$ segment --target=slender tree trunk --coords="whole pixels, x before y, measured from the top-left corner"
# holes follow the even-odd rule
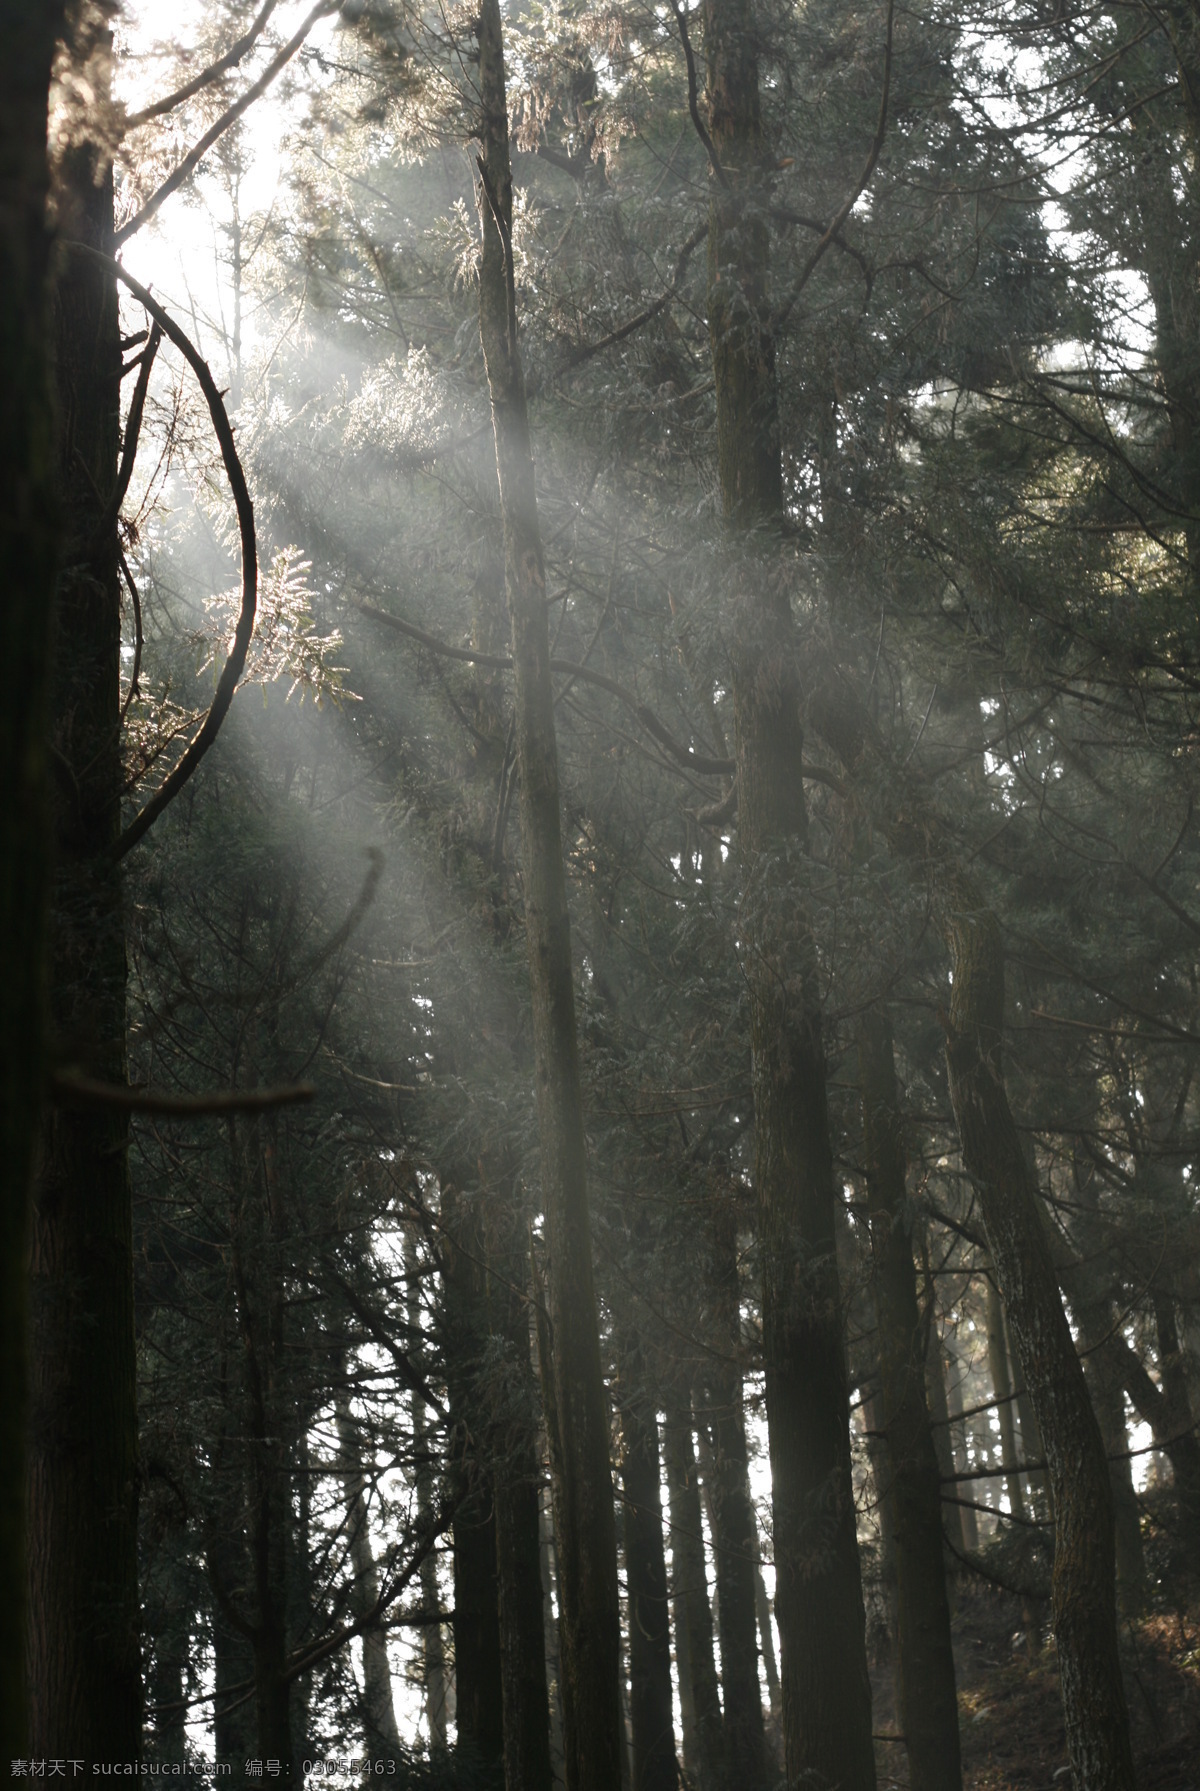
[[[878,1340],[882,1420],[890,1466],[890,1495],[883,1508],[894,1524],[897,1637],[897,1693],[913,1791],[961,1791],[962,1780],[956,1688],[944,1563],[940,1476],[925,1398],[925,1349],[909,1225],[905,1162],[890,1027],[885,1014],[873,1011],[864,1016],[858,1043]]]
[[[424,1708],[431,1751],[444,1751],[447,1747],[447,1687],[443,1630],[439,1622],[427,1622],[422,1631],[422,1653]],[[434,1506],[434,1474],[433,1445],[425,1401],[415,1389],[411,1396],[418,1529],[424,1534],[432,1523]],[[410,1334],[414,1339],[421,1331],[421,1313],[419,1267],[415,1243],[410,1233],[405,1239],[404,1260],[407,1285],[406,1309]],[[419,1569],[422,1603],[429,1611],[439,1610],[441,1601],[436,1550],[430,1550]]]
[[[480,325],[492,410],[503,524],[506,592],[512,627],[515,737],[520,786],[526,931],[529,955],[535,1069],[549,1261],[550,1358],[555,1416],[551,1425],[557,1530],[566,1778],[568,1791],[613,1791],[620,1778],[620,1624],[612,1479],[591,1254],[586,1158],[560,812],[545,584],[523,370],[518,345],[512,247],[512,183],[499,0],[483,0],[477,24],[481,107],[481,212]]]
[[[707,1410],[699,1415],[701,1432],[708,1431],[709,1451],[703,1467],[713,1541],[721,1663],[725,1786],[751,1791],[768,1780],[758,1660],[757,1615],[755,1597],[756,1525],[750,1493],[741,1365],[740,1298],[736,1216],[727,1206],[710,1215],[709,1291],[712,1305],[715,1352],[705,1365]]]
[[[943,1478],[943,1526],[960,1548],[973,1552],[980,1546],[975,1509],[950,1503],[947,1495],[957,1495],[957,1484],[949,1476],[970,1471],[970,1456],[966,1428],[963,1422],[962,1373],[958,1357],[951,1350],[947,1373],[935,1322],[930,1327],[930,1351],[925,1386],[940,1389],[940,1402],[936,1407],[932,1398],[930,1402],[940,1473]]]
[[[985,1310],[988,1357],[1000,1434],[1001,1460],[1006,1469],[1005,1484],[1011,1513],[1019,1520],[1027,1516],[1019,1472],[1013,1392],[1005,1332],[1003,1306],[994,1278],[989,1273],[986,1277]]]
[[[454,1618],[453,1622],[458,1748],[470,1769],[480,1771],[488,1782],[499,1779],[504,1768],[503,1698],[496,1535],[493,1486],[484,1438],[488,1413],[477,1386],[489,1331],[485,1277],[486,1248],[479,1201],[443,1183],[442,1198],[445,1342],[451,1412],[454,1422],[453,1471],[460,1499],[453,1525]]]
[[[1060,1297],[1035,1188],[1003,1081],[1004,961],[999,926],[964,879],[956,878],[942,894],[942,922],[954,969],[947,1043],[948,1079],[966,1167],[975,1182],[997,1280],[1004,1296],[1020,1362],[1045,1444],[1055,1517],[1054,1619],[1069,1749],[1076,1782],[1085,1791],[1133,1791],[1134,1779],[1129,1728],[1117,1646],[1112,1499],[1104,1447]]]
[[[343,1460],[342,1481],[347,1510],[347,1530],[353,1581],[351,1611],[357,1619],[375,1608],[379,1597],[379,1577],[371,1542],[366,1486],[361,1457],[361,1439],[347,1396],[338,1398],[335,1416],[341,1455]],[[364,1691],[362,1709],[365,1748],[369,1757],[396,1755],[400,1746],[395,1717],[386,1635],[380,1628],[366,1630],[362,1638]]]
[[[713,1626],[705,1566],[699,1477],[694,1456],[690,1391],[668,1389],[664,1435],[671,1528],[672,1586],[675,1608],[676,1652],[680,1681],[681,1710],[684,1714],[685,1766],[698,1791],[718,1791],[722,1781],[722,1719],[713,1643]],[[692,1719],[691,1734],[686,1716],[690,1704]]]
[[[32,1751],[36,1756],[136,1761],[140,1750],[141,1683],[136,1541],[138,1483],[131,1212],[126,1118],[118,1112],[60,1108],[47,1114],[43,1129],[32,1246],[32,1401],[29,1461],[29,1681]],[[56,873],[51,926],[51,1018],[58,1040],[105,1081],[124,1084],[126,963],[120,878],[113,860],[123,779],[119,730],[120,592],[116,528],[96,534],[118,471],[120,348],[116,289],[107,274],[80,256],[66,256],[58,279],[56,317],[59,492],[64,533],[51,701],[54,762],[59,771],[54,806]],[[106,133],[112,42],[105,9],[80,2],[67,18],[70,53],[79,89],[95,93],[95,139],[84,136],[64,151],[56,193],[63,234],[112,252],[113,173]]]
[[[29,1374],[27,1268],[31,1181],[44,1073],[48,804],[46,733],[56,536],[52,422],[49,379],[50,335],[46,131],[51,64],[63,6],[50,0],[5,0],[0,8],[5,54],[0,77],[0,334],[5,370],[0,402],[0,550],[7,584],[0,612],[0,768],[5,796],[0,806],[0,1414],[0,1748],[10,1760],[27,1753],[26,1697],[25,1423]]]
[[[843,1791],[874,1791],[875,1777],[863,1604],[857,1544],[834,1221],[835,1191],[815,953],[803,898],[807,815],[800,771],[802,742],[792,614],[778,565],[754,557],[756,542],[777,549],[783,509],[774,358],[768,299],[767,147],[761,139],[756,27],[751,0],[705,0],[709,128],[724,173],[711,187],[708,300],[717,415],[717,457],[724,518],[740,549],[734,596],[733,685],[743,890],[739,921],[749,998],[755,1120],[754,1175],[760,1218],[763,1340],[772,1488],[786,1776],[790,1784],[807,1772]]]
[[[639,1338],[627,1337],[623,1353],[620,1410],[623,1448],[624,1546],[627,1579],[631,1717],[633,1746],[633,1791],[676,1791],[678,1772],[674,1743],[669,1616],[660,1488],[659,1438],[656,1412],[647,1386],[644,1360]]]
[[[493,1219],[488,1238],[489,1259],[499,1271],[491,1277],[492,1331],[504,1338],[508,1354],[510,1394],[498,1423],[493,1414],[491,1450],[495,1508],[505,1776],[507,1791],[553,1791],[541,1565],[539,1488],[542,1472],[537,1445],[537,1401],[531,1358],[530,1314],[525,1292],[528,1275],[527,1233],[515,1200],[515,1176],[504,1177],[501,1198],[488,1200]]]
[[[973,1180],[995,1272],[1045,1447],[1055,1519],[1054,1622],[1068,1743],[1076,1783],[1085,1791],[1132,1791],[1134,1781],[1129,1726],[1117,1648],[1112,1503],[1104,1448],[1062,1302],[1034,1178],[1011,1110],[1003,1074],[1004,950],[998,921],[940,839],[935,817],[922,817],[919,797],[888,819],[894,849],[904,857],[922,855],[936,915],[954,974],[946,1026],[948,1082],[966,1169]],[[851,771],[860,770],[873,730],[855,695],[827,665],[808,707],[823,736]]]

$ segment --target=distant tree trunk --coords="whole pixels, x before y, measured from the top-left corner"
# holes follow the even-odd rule
[[[999,925],[964,878],[952,876],[940,896],[941,916],[954,970],[947,1038],[949,1085],[966,1167],[976,1186],[993,1263],[1046,1449],[1055,1517],[1054,1620],[1070,1757],[1076,1780],[1089,1791],[1133,1791],[1134,1777],[1128,1721],[1117,1646],[1112,1500],[1104,1447],[1062,1303],[1039,1206],[1039,1198],[1012,1114],[1003,1077],[1004,961]]]
[[[1026,1514],[1019,1470],[1012,1382],[1008,1357],[1002,1300],[994,1279],[990,1274],[985,1277],[986,1325],[988,1358],[1000,1434],[1001,1460],[1006,1469],[1005,1482],[1010,1511],[1018,1519],[1023,1519]]]
[[[724,1783],[752,1791],[768,1780],[759,1671],[755,1592],[756,1526],[750,1493],[741,1365],[740,1308],[736,1215],[727,1206],[709,1215],[710,1257],[708,1275],[715,1348],[704,1369],[708,1408],[699,1415],[709,1435],[709,1453],[703,1467],[713,1541],[721,1663]]]
[[[664,1436],[671,1531],[672,1580],[681,1704],[684,1715],[685,1766],[698,1791],[719,1791],[722,1781],[722,1719],[713,1643],[713,1627],[705,1567],[699,1478],[694,1455],[690,1390],[667,1388]],[[690,1705],[691,1731],[686,1715]]]
[[[1134,1784],[1129,1726],[1117,1646],[1111,1494],[1103,1445],[1061,1299],[1034,1178],[1009,1102],[1002,1066],[1005,991],[1004,947],[998,922],[946,845],[930,853],[930,839],[939,835],[916,824],[906,804],[903,818],[888,817],[893,846],[901,856],[922,856],[936,917],[954,972],[946,1026],[948,1082],[966,1169],[974,1184],[996,1276],[1006,1305],[1020,1364],[1044,1441],[1055,1516],[1054,1621],[1068,1743],[1075,1780],[1089,1791],[1131,1791]],[[860,770],[873,731],[855,693],[826,666],[808,706],[822,734],[851,770]]]
[[[564,1748],[561,1695],[561,1663],[555,1602],[555,1572],[553,1518],[549,1503],[539,1500],[539,1532],[543,1593],[543,1627],[550,1712],[550,1741],[553,1778],[556,1786],[563,1784]]]
[[[863,1017],[859,1038],[859,1061],[878,1340],[882,1427],[885,1433],[891,1481],[884,1514],[893,1521],[896,1592],[898,1705],[914,1791],[962,1791],[957,1699],[944,1562],[940,1475],[925,1397],[925,1349],[911,1239],[904,1153],[891,1031],[886,1015],[872,1010]]]
[[[30,1745],[35,1756],[137,1761],[140,1752],[141,1704],[137,1542],[138,1483],[131,1200],[127,1154],[128,1119],[118,1111],[59,1108],[45,1116],[32,1240],[32,1402],[28,1483]],[[113,860],[124,777],[120,745],[120,585],[116,526],[97,533],[118,470],[121,354],[116,289],[109,275],[80,255],[66,255],[55,294],[58,481],[63,535],[51,701],[56,875],[51,919],[51,1012],[56,1037],[94,1076],[119,1085],[126,1081],[126,962],[120,876]],[[112,46],[109,8],[77,2],[67,17],[67,38],[78,91],[93,91],[94,135],[81,134],[63,153],[56,188],[61,233],[112,253],[114,191],[108,116]]]
[[[347,1528],[353,1584],[350,1606],[354,1618],[363,1617],[375,1608],[379,1597],[379,1577],[371,1542],[366,1486],[361,1457],[361,1438],[346,1395],[339,1395],[335,1415],[342,1462],[342,1481],[347,1510]],[[362,1709],[365,1748],[369,1757],[395,1757],[399,1749],[386,1636],[381,1628],[366,1629],[362,1637],[364,1691]]]
[[[926,1388],[940,1391],[940,1404],[929,1399],[940,1473],[943,1479],[943,1526],[959,1547],[974,1553],[979,1547],[978,1525],[973,1507],[949,1503],[950,1497],[957,1496],[958,1486],[949,1476],[970,1470],[970,1456],[965,1426],[962,1421],[963,1401],[958,1359],[952,1352],[947,1375],[936,1323],[930,1325],[930,1340],[926,1379]]]
[[[443,1183],[442,1200],[445,1353],[453,1432],[453,1472],[460,1501],[453,1522],[454,1619],[453,1624],[458,1748],[469,1770],[477,1770],[490,1782],[502,1777],[504,1753],[503,1699],[496,1536],[493,1487],[484,1435],[487,1413],[477,1385],[489,1331],[485,1277],[486,1248],[479,1201]]]
[[[566,1778],[568,1791],[613,1791],[620,1774],[620,1625],[609,1435],[591,1258],[586,1155],[563,854],[545,584],[523,370],[518,344],[512,246],[512,188],[500,0],[483,0],[478,20],[481,156],[480,328],[493,417],[503,526],[506,592],[512,625],[515,737],[520,790],[526,930],[529,957],[535,1070],[549,1261],[550,1360],[555,1415],[550,1430],[555,1489]]]
[[[769,248],[767,169],[774,155],[762,136],[758,88],[758,29],[751,0],[707,0],[704,9],[709,131],[723,174],[712,181],[708,249],[708,305],[717,419],[717,461],[724,520],[737,544],[732,663],[742,892],[739,925],[748,992],[755,1124],[753,1173],[760,1218],[763,1342],[771,1471],[786,1777],[790,1782],[809,1772],[846,1791],[875,1791],[875,1769],[834,1227],[835,1193],[815,952],[803,897],[807,832],[793,619],[777,561],[783,498],[774,355],[767,287]],[[759,541],[776,556],[754,560]]]
[[[427,1622],[422,1629],[422,1651],[424,1708],[431,1751],[447,1749],[447,1688],[443,1631],[439,1622]],[[411,1396],[418,1527],[424,1534],[432,1524],[434,1507],[434,1468],[431,1438],[425,1399],[414,1389]],[[405,1238],[404,1261],[407,1284],[406,1313],[411,1336],[415,1338],[421,1329],[421,1313],[418,1256],[411,1233]],[[436,1550],[429,1550],[420,1568],[421,1601],[428,1611],[439,1610],[441,1601]]]
[[[771,1610],[760,1558],[756,1551],[755,1572],[755,1595],[761,1650],[768,1691],[768,1700],[773,1713],[781,1713],[781,1689],[772,1628]]]
[[[510,1394],[505,1411],[493,1417],[492,1466],[495,1508],[505,1776],[507,1791],[553,1791],[541,1566],[539,1489],[542,1473],[537,1444],[537,1401],[531,1358],[530,1314],[525,1292],[529,1276],[527,1237],[515,1198],[515,1176],[507,1175],[500,1198],[489,1198],[488,1256],[496,1271],[491,1280],[492,1329],[507,1345]]]
[[[669,1614],[661,1503],[658,1423],[639,1338],[627,1336],[622,1353],[622,1379],[619,1404],[623,1447],[624,1545],[628,1593],[628,1620],[633,1771],[633,1791],[676,1791],[678,1772],[674,1743]]]
[[[0,545],[7,587],[0,608],[0,772],[5,796],[0,804],[0,1414],[0,1747],[10,1760],[28,1753],[26,1698],[25,1422],[29,1374],[27,1266],[32,1172],[44,1073],[48,802],[46,746],[51,625],[57,538],[49,370],[50,333],[46,134],[51,62],[63,11],[60,0],[3,0],[4,61],[0,76],[0,336],[5,368],[0,398]]]

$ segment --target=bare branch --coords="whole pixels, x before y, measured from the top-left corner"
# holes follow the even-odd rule
[[[133,130],[173,110],[219,79],[221,75],[240,62],[257,41],[280,0],[267,0],[248,30],[225,54],[180,88],[142,110],[127,117],[125,121],[125,130]]]
[[[671,1],[685,56],[687,75],[689,111],[696,131],[707,153],[713,174],[728,193],[731,189],[729,180],[722,166],[710,134],[702,118],[699,107],[698,80],[695,60],[688,29],[686,8],[677,0]]]
[[[318,0],[297,31],[269,63],[260,76],[233,105],[221,115],[135,215],[116,232],[114,242],[119,247],[141,228],[161,206],[191,175],[208,150],[271,84],[300,48],[314,25],[322,18],[338,10],[342,0]]]
[[[207,402],[234,500],[238,520],[242,561],[242,603],[232,646],[220,676],[212,704],[204,722],[163,784],[120,836],[112,851],[118,861],[139,841],[183,787],[213,743],[226,716],[246,661],[256,613],[258,569],[253,507],[224,403],[208,366],[188,336],[157,301],[118,261],[87,245],[71,241],[64,246],[99,263],[126,286],[185,357],[196,376]]]
[[[51,1097],[58,1106],[117,1109],[125,1112],[184,1118],[228,1115],[234,1113],[256,1113],[312,1101],[316,1091],[313,1085],[306,1083],[254,1090],[225,1089],[194,1095],[171,1095],[136,1086],[113,1084],[65,1071],[53,1073],[50,1080]]]

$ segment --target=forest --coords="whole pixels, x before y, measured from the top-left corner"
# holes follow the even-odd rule
[[[1200,67],[1199,0],[178,0],[0,0],[0,1341],[0,1724],[11,1777],[147,1776],[468,1791],[1191,1791],[1200,1786]]]

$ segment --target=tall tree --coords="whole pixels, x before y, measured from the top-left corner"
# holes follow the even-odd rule
[[[875,1773],[864,1617],[850,1461],[849,1423],[834,1226],[835,1192],[815,951],[803,894],[808,818],[801,773],[803,747],[792,613],[779,551],[783,504],[774,344],[769,302],[768,150],[761,129],[756,21],[749,0],[708,0],[704,12],[712,188],[708,248],[708,307],[716,394],[718,467],[723,514],[730,536],[733,688],[743,889],[741,919],[749,994],[755,1120],[754,1177],[759,1212],[764,1363],[771,1466],[786,1775],[790,1781],[807,1772],[849,1791],[874,1791]]]
[[[49,371],[50,346],[47,115],[53,52],[62,17],[62,4],[6,1],[0,16],[7,51],[0,80],[0,332],[6,369],[0,416],[3,497],[0,501],[0,549],[10,582],[0,617],[0,768],[6,793],[0,818],[0,1249],[0,1408],[6,1416],[0,1468],[0,1739],[9,1758],[25,1747],[25,1420],[28,1370],[26,1261],[31,1177],[45,1065],[45,911],[48,888],[47,699],[56,539]]]
[[[563,854],[545,580],[516,304],[511,166],[501,16],[498,0],[484,0],[478,23],[480,106],[480,327],[492,412],[503,526],[505,586],[512,627],[515,741],[524,857],[525,917],[533,1017],[534,1060],[549,1259],[550,1370],[553,1380],[551,1438],[555,1501],[567,1791],[612,1791],[620,1779],[619,1628],[614,1504],[589,1231],[586,1155]]]
[[[29,1664],[33,1747],[39,1755],[135,1760],[140,1750],[140,1658],[136,1547],[138,1489],[131,1216],[126,1112],[117,1104],[92,1108],[60,1106],[49,1112],[43,1130],[32,1248],[33,1402],[29,1473],[31,1622]],[[116,287],[106,271],[85,255],[65,254],[56,286],[57,478],[64,530],[52,696],[56,878],[53,898],[51,1008],[58,1049],[119,1090],[126,1080],[126,959],[120,875],[115,857],[123,783],[120,728],[121,589],[116,516],[110,512],[120,449],[121,348]],[[111,91],[113,7],[79,0],[67,13],[62,127],[54,191],[63,236],[111,254],[114,236]]]

